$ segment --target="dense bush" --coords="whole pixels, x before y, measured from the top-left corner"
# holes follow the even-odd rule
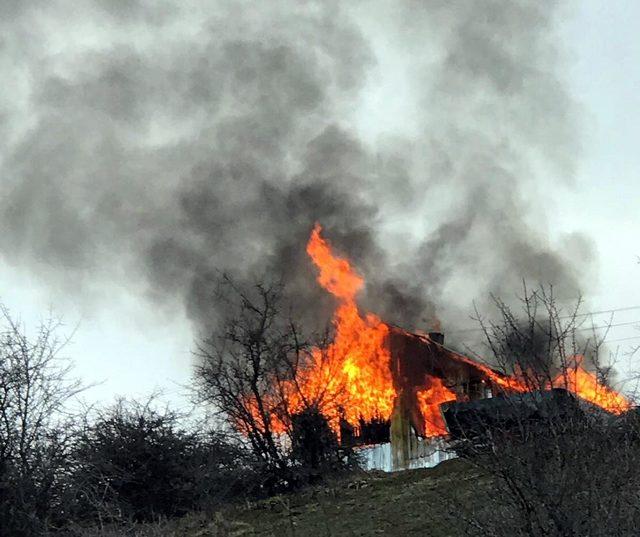
[[[292,417],[292,443],[290,457],[297,483],[303,485],[315,483],[330,475],[336,475],[357,469],[359,461],[354,451],[345,447],[340,447],[337,436],[330,427],[326,419],[317,409],[310,407]]]
[[[57,356],[64,345],[55,338],[57,323],[44,323],[32,337],[1,308],[6,323],[0,332],[0,535],[15,537],[61,533],[80,534],[90,526],[104,527],[180,516],[193,510],[214,508],[225,502],[243,497],[257,497],[314,483],[326,475],[351,469],[355,458],[342,450],[323,416],[311,405],[299,414],[282,416],[289,426],[286,436],[252,423],[252,415],[243,415],[249,427],[236,427],[235,438],[207,429],[168,409],[161,409],[151,400],[145,404],[122,400],[108,409],[72,414],[68,402],[83,388],[70,378],[70,364]],[[255,333],[236,343],[241,350],[265,344],[249,374],[262,373],[265,367],[274,374],[268,378],[277,383],[291,353],[302,353],[293,331],[283,334]],[[227,368],[227,376],[206,376],[204,380],[213,381],[209,395],[218,387],[245,385],[247,370]],[[239,425],[231,410],[244,411],[245,391],[225,391],[227,425]],[[276,392],[279,385],[269,384],[251,392],[260,397]],[[241,353],[237,356],[243,366],[246,355]]]
[[[179,416],[168,410],[155,410],[149,404],[127,403],[122,401],[85,424],[78,436],[74,452],[75,464],[72,477],[73,501],[73,518],[77,520],[149,520],[160,517],[171,517],[243,494],[247,491],[249,470],[246,454],[239,448],[229,442],[222,434],[195,429],[189,430],[180,425]]]
[[[64,515],[64,507],[63,492],[60,484],[63,480],[69,464],[69,456],[68,435],[62,431],[50,430],[42,433],[36,442],[32,443],[25,458],[7,458],[0,464],[0,521],[1,535],[9,535],[13,537],[26,537],[44,532],[48,526],[56,526]]]

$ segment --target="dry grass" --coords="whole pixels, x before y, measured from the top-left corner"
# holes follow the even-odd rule
[[[147,537],[238,537],[260,536],[267,537],[366,536],[370,535],[452,537],[463,535],[462,523],[455,508],[461,502],[468,508],[480,507],[489,481],[459,459],[443,463],[434,469],[415,470],[392,474],[367,474],[321,487],[311,488],[296,494],[278,496],[257,502],[233,505],[212,514],[199,513],[187,516],[183,519],[150,525],[142,525],[115,532],[85,532],[82,537],[120,537],[124,536]]]

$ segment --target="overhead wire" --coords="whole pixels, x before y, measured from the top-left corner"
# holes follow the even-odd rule
[[[578,318],[609,313],[615,313],[619,312],[626,311],[640,310],[640,305],[638,306],[632,306],[603,310],[582,313],[578,314],[559,317],[561,319],[574,318]],[[458,329],[447,331],[448,334],[467,332],[475,332],[484,330],[480,327],[470,327],[466,328]],[[640,321],[635,321],[628,324],[634,324]],[[619,326],[623,326],[623,323],[620,323]]]
[[[640,339],[640,335],[636,336],[622,338],[609,340],[604,340],[603,343],[610,343],[626,341]]]
[[[616,323],[605,325],[588,327],[580,328],[576,328],[576,331],[584,331],[593,330],[608,329],[617,327],[637,325],[640,328],[640,320],[635,320],[635,321]]]

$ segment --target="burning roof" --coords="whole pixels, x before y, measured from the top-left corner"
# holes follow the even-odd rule
[[[316,223],[307,245],[307,252],[318,270],[318,283],[338,299],[333,321],[335,332],[333,341],[327,347],[313,349],[310,360],[298,373],[296,378],[282,387],[290,415],[312,405],[324,415],[332,429],[339,435],[346,427],[356,430],[364,424],[390,422],[392,417],[404,420],[422,437],[435,437],[448,434],[440,408],[442,403],[472,401],[489,397],[497,393],[524,393],[531,390],[524,380],[503,374],[485,365],[445,347],[440,337],[412,333],[386,323],[373,313],[361,313],[356,302],[356,295],[364,287],[364,281],[347,259],[335,255],[328,241],[321,236],[322,228]],[[620,413],[630,408],[630,404],[622,395],[599,383],[595,375],[582,368],[580,360],[576,358],[571,367],[565,367],[545,389],[564,388],[586,400],[613,413]],[[271,429],[285,431],[287,425],[280,421],[275,413]]]

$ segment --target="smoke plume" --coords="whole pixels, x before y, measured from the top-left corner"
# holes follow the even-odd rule
[[[537,191],[540,176],[571,178],[578,148],[573,103],[563,86],[555,25],[559,7],[553,1],[461,0],[356,3],[352,6],[336,1],[222,2],[216,3],[85,0],[70,7],[54,2],[3,2],[2,7],[2,78],[13,81],[0,101],[1,224],[0,251],[5,263],[37,275],[46,284],[72,296],[91,296],[96,281],[117,281],[151,302],[183,307],[196,326],[205,326],[216,312],[212,291],[220,271],[242,280],[267,274],[283,279],[302,316],[327,312],[331,301],[317,285],[304,247],[313,224],[320,221],[333,244],[353,261],[369,283],[362,303],[389,321],[416,328],[460,319],[472,300],[490,292],[515,292],[521,280],[555,284],[568,298],[579,294],[582,268],[591,260],[590,242],[577,233],[552,246],[544,228],[545,197]],[[404,82],[414,102],[410,122],[416,131],[372,138],[362,131],[363,103],[383,66],[377,54],[382,39],[408,68]],[[580,266],[564,252],[581,252]]]

